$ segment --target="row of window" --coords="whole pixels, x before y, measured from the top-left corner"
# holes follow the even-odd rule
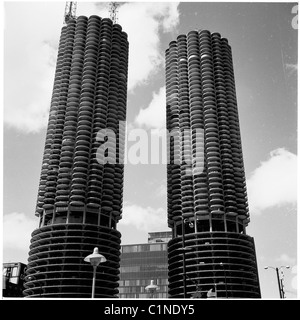
[[[167,252],[162,252],[158,254],[156,252],[155,255],[149,252],[147,253],[143,253],[139,254],[131,253],[125,254],[121,256],[121,266],[143,265],[150,265],[167,264]]]
[[[121,252],[124,253],[138,252],[157,251],[166,251],[167,249],[167,243],[157,243],[153,244],[148,244],[130,245],[122,246],[121,248]]]
[[[119,290],[119,294],[130,293],[135,293],[139,294],[143,293],[147,293],[146,287],[142,286],[132,286],[126,287],[126,286],[124,287],[120,287]],[[164,286],[159,286],[157,292],[168,292],[168,286],[166,285]]]
[[[150,284],[152,280],[148,279],[133,279],[131,280],[119,280],[119,285],[120,287],[137,286],[144,286],[144,287]],[[154,280],[155,284],[160,286],[164,285],[168,285],[168,279],[166,278],[159,278]]]
[[[125,266],[121,266],[120,269],[121,274],[124,273],[144,272],[148,272],[150,271],[154,272],[165,271],[167,272],[168,268],[168,266],[165,262],[164,264],[152,265],[154,264],[145,265]]]
[[[135,299],[137,298],[142,299],[149,299],[151,294],[149,293],[137,293],[139,294],[133,293],[123,293],[125,294],[121,294],[120,293],[119,298]],[[154,293],[153,298],[164,299],[164,298],[168,298],[168,293],[166,292],[162,292],[164,293],[156,292],[158,293]]]

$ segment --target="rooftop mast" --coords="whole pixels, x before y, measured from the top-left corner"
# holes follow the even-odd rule
[[[76,19],[76,14],[77,2],[66,2],[64,18],[64,24],[67,24],[70,19]]]
[[[116,2],[110,2],[109,4],[109,8],[110,18],[114,24],[118,22],[118,16],[117,18],[118,8],[120,5],[120,4]]]

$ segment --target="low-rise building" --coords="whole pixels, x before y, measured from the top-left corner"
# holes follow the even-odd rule
[[[168,241],[172,238],[172,233],[168,231],[163,232],[150,232],[148,235],[148,243],[124,245],[121,246],[121,261],[120,270],[119,293],[119,298],[168,298],[168,269],[167,246]],[[145,288],[152,283],[157,286],[157,291],[152,293]]]
[[[23,297],[24,283],[24,274],[26,265],[20,262],[11,262],[7,263],[3,263],[3,297]]]

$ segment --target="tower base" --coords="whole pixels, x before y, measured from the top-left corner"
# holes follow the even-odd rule
[[[109,228],[99,226],[84,224],[68,224],[58,224],[46,226],[35,230],[32,234],[28,263],[26,271],[24,296],[28,297],[41,298],[91,298],[92,288],[93,267],[89,263],[84,262],[84,258],[93,252],[94,247],[98,247],[100,253],[106,257],[107,261],[98,266],[97,270],[95,288],[95,298],[117,298],[118,290],[120,251],[121,234],[116,230]]]
[[[170,298],[212,298],[261,298],[259,283],[254,242],[252,237],[242,233],[220,232],[203,232],[201,233],[186,234],[184,238],[185,250],[183,247],[182,237],[179,236],[171,240],[168,244],[169,282],[169,292]],[[183,271],[185,268],[185,278]]]

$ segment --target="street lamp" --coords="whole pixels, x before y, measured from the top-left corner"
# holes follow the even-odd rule
[[[270,268],[275,270],[276,272],[278,284],[279,291],[279,295],[281,299],[284,299],[284,292],[283,288],[282,283],[280,280],[279,274],[279,270],[283,269],[281,268],[285,268],[289,269],[291,267],[289,266],[281,266],[278,268],[279,267],[265,266],[264,269],[268,269]],[[282,273],[283,275],[283,272]]]
[[[225,286],[226,298],[228,298],[227,289],[227,281],[226,272],[223,262],[221,262],[220,265],[223,269],[224,273],[225,282]]]
[[[99,254],[98,249],[99,248],[95,247],[92,254],[91,254],[84,258],[85,263],[86,262],[90,262],[93,267],[93,273],[92,292],[92,298],[94,298],[95,289],[96,271],[98,265],[107,261],[105,257],[103,255]]]
[[[151,280],[150,283],[151,284],[145,287],[146,291],[150,293],[150,298],[153,298],[155,292],[158,291],[159,287],[158,286],[154,284],[154,280]]]
[[[186,273],[185,256],[185,229],[184,225],[186,221],[187,220],[182,217],[182,245],[183,263],[183,297],[186,298]]]

